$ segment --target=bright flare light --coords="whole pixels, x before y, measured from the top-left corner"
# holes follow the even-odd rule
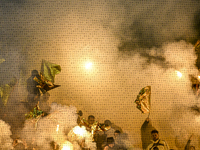
[[[200,76],[198,76],[199,81],[200,80]]]
[[[91,69],[93,64],[91,63],[93,62],[87,62],[85,65],[86,70],[87,69]]]
[[[86,131],[84,129],[78,126],[77,126],[73,128],[73,132],[77,135],[81,136],[81,137],[85,136],[83,135],[87,133],[85,133]]]
[[[62,146],[62,150],[73,150],[73,145],[68,141],[66,141]]]
[[[57,135],[59,130],[59,125],[57,125],[57,130],[56,128]]]
[[[178,77],[181,78],[182,77],[182,73],[178,71],[176,71]]]
[[[71,150],[69,146],[63,146],[62,150]]]

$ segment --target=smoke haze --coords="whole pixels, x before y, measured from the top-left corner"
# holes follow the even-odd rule
[[[136,107],[134,101],[141,88],[149,85],[152,89],[151,100],[152,98],[150,118],[154,127],[160,131],[160,136],[167,141],[170,147],[175,149],[184,147],[190,134],[194,133],[197,138],[200,138],[195,130],[199,125],[198,119],[195,119],[195,114],[190,108],[195,105],[199,105],[199,100],[193,93],[189,76],[191,74],[198,76],[198,70],[195,65],[197,57],[194,51],[194,45],[199,37],[199,1],[195,0],[181,0],[176,1],[168,0],[145,1],[133,0],[111,0],[107,1],[103,0],[93,1],[88,0],[42,1],[38,0],[32,1],[28,0],[24,1],[5,0],[0,2],[1,26],[0,31],[1,35],[0,42],[0,59],[4,58],[6,61],[0,64],[0,84],[3,85],[8,83],[12,77],[16,77],[18,82],[11,95],[10,95],[7,108],[2,108],[3,112],[7,114],[7,118],[2,114],[2,119],[11,125],[12,133],[17,135],[21,130],[25,121],[24,114],[30,111],[32,105],[34,108],[35,102],[28,107],[24,106],[20,101],[25,99],[28,93],[26,88],[27,84],[26,81],[31,75],[31,71],[35,69],[40,71],[42,59],[61,65],[62,70],[60,74],[56,75],[55,83],[62,86],[48,92],[51,94],[43,103],[45,108],[49,113],[49,107],[52,102],[65,105],[74,105],[77,109],[83,111],[83,116],[94,115],[98,121],[103,122],[108,119],[116,124],[129,134],[135,148],[141,148],[141,139],[140,130],[141,126],[148,115],[142,114]],[[88,62],[92,63],[92,69],[86,69],[84,64]],[[183,73],[181,78],[178,77],[176,71]],[[187,131],[179,131],[182,127],[187,128]],[[179,114],[186,117],[179,117]]]

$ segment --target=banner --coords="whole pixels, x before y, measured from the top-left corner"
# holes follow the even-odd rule
[[[150,107],[151,103],[150,99],[151,93],[151,86],[147,86],[143,88],[142,88],[137,96],[137,100],[136,98],[135,103],[137,104],[137,108],[143,113],[149,113],[150,111]]]
[[[61,72],[61,68],[60,65],[55,64],[47,61],[46,60],[42,60],[41,71],[41,72],[45,78],[46,79],[51,82],[54,83],[55,75],[60,73]]]

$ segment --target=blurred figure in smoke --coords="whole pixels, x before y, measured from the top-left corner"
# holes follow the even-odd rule
[[[91,116],[88,116],[88,120],[87,120],[84,118],[82,118],[79,125],[81,126],[85,126],[87,131],[91,132],[93,136],[93,140],[95,141],[95,133],[98,129],[98,124],[100,124],[96,121],[95,123],[95,117],[93,115],[89,115]]]
[[[95,121],[95,117],[93,115],[89,115],[91,116],[88,116],[88,120],[83,119],[85,118],[81,119],[80,126],[85,126],[87,131],[91,132],[91,133],[93,136],[93,142],[94,140],[97,144],[97,148],[99,149],[102,149],[102,143],[105,142],[106,137],[104,133],[111,128],[106,126],[105,125],[100,123],[97,121]],[[113,138],[114,136],[114,130],[113,132]]]
[[[191,135],[185,147],[185,150],[195,150],[195,146],[192,146],[190,145],[192,137],[194,136],[192,135]]]
[[[152,130],[151,133],[153,142],[152,140],[152,142],[147,148],[146,150],[169,150],[169,147],[167,143],[159,138],[159,134],[157,130]]]
[[[113,123],[112,124],[110,120],[105,120],[104,122],[105,126],[109,126],[115,130],[118,130],[122,133],[123,132],[121,127],[118,126]]]
[[[107,138],[109,137],[113,137],[114,139],[114,135],[115,129],[112,128],[112,124],[110,120],[105,120],[104,123],[105,127],[110,128],[108,130],[103,133],[105,134]]]
[[[97,136],[96,131],[98,130],[97,127],[98,129],[98,124],[100,124],[96,121],[95,123],[95,117],[93,115],[89,115],[91,116],[88,116],[88,126],[89,124],[88,128],[86,125],[86,130],[90,131],[91,132],[93,136],[93,140],[96,141],[97,141]]]
[[[116,145],[113,137],[108,137],[107,139],[107,143],[105,147],[104,146],[104,150],[119,150],[120,149],[117,144]]]
[[[78,111],[77,115],[78,113],[77,124],[80,125],[83,114],[83,113],[80,109],[79,112]]]
[[[111,126],[111,121],[109,120],[105,120],[104,123],[105,128],[108,128],[108,130],[103,133],[105,134],[101,135],[104,137],[104,141],[102,143],[102,147],[105,147],[107,143],[107,138],[110,137],[108,138],[113,138],[114,140],[115,136],[114,137],[115,128],[114,130]]]
[[[88,120],[87,120],[83,118],[82,118],[80,122],[80,126],[85,126],[87,131],[93,132],[92,131],[92,129],[94,125],[96,122],[95,121],[95,117],[93,115],[89,115],[91,116],[88,116]]]
[[[21,102],[25,103],[24,104],[26,108],[27,107],[28,110],[32,110],[32,109],[38,102],[39,101],[41,102],[40,105],[43,111],[48,112],[50,109],[50,107],[47,102],[49,100],[50,94],[43,89],[42,89],[37,86],[40,86],[40,83],[35,80],[35,78],[40,79],[41,77],[38,71],[36,70],[32,70],[31,75],[27,80],[27,89],[28,93],[27,100]],[[42,94],[43,92],[43,96]]]
[[[122,133],[118,130],[117,129],[114,133],[114,137],[115,143],[120,147],[118,148],[125,150],[129,148],[126,146],[129,146],[125,144],[125,142],[127,139],[126,134],[124,133]]]
[[[118,130],[117,129],[114,133],[115,140],[116,138],[117,140],[117,137],[122,133]]]
[[[115,142],[115,145],[117,145],[117,149],[118,148],[122,150],[125,150],[129,148],[131,146],[130,143],[127,133],[122,133],[118,130],[115,130],[114,132],[114,136],[112,137],[107,136],[110,134],[107,135],[105,134],[107,138],[108,139],[109,139],[113,138]],[[107,144],[106,140],[102,145],[102,147],[105,147]],[[107,131],[112,130],[114,129],[111,128]],[[106,130],[105,132],[107,132]],[[110,135],[112,135],[111,133]]]
[[[91,116],[88,116],[88,123],[89,125],[93,125],[95,121],[95,117],[93,115],[89,115]]]
[[[47,61],[46,60],[42,60],[41,68],[41,72],[39,74],[37,70],[33,70],[31,76],[27,81],[27,89],[30,95],[33,95],[30,97],[30,101],[36,100],[41,94],[44,94],[51,90],[60,86],[61,85],[55,85],[54,83],[55,79],[55,75],[60,73],[61,72],[61,68],[60,65],[55,64]]]
[[[40,92],[38,87],[36,87],[40,84],[34,80],[35,77],[39,78],[40,77],[38,72],[37,70],[33,70],[31,74],[31,78],[30,76],[27,80],[27,90],[29,94],[28,97],[28,101],[31,102],[34,100],[35,100],[40,96]]]

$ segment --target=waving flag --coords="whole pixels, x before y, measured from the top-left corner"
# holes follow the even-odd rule
[[[17,81],[16,77],[14,77],[10,79],[9,83],[2,85],[0,85],[0,98],[2,102],[3,105],[6,106],[10,95],[14,88],[17,82]],[[0,59],[0,64],[4,62],[6,60],[3,58]]]
[[[137,104],[137,108],[143,113],[149,113],[150,111],[150,103],[151,105],[150,101],[151,91],[151,86],[147,86],[143,88],[142,88],[137,96],[137,100],[136,98],[135,103]]]
[[[60,65],[55,64],[47,61],[46,60],[42,60],[41,71],[45,78],[49,81],[53,83],[54,83],[55,75],[60,73],[61,72],[61,68]]]
[[[7,103],[10,95],[14,88],[17,82],[17,79],[14,77],[13,77],[8,84],[3,84],[5,85],[0,86],[0,97],[4,106],[6,106]]]
[[[38,87],[40,89],[43,94],[50,90],[60,86],[61,85],[55,85],[54,83],[55,79],[55,75],[60,73],[61,72],[61,68],[60,65],[55,64],[47,61],[45,60],[42,61],[41,70],[41,72],[38,78],[36,75],[33,79],[35,81],[40,85],[35,86]]]

